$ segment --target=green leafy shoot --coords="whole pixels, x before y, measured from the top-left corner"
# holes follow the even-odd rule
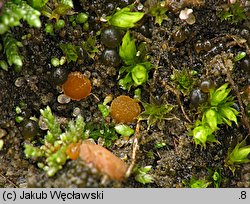
[[[0,17],[0,35],[3,34],[13,27],[21,25],[20,20],[22,19],[27,22],[30,26],[38,28],[41,27],[40,12],[34,9],[29,5],[28,5],[26,1],[21,0],[15,3],[14,1],[7,1],[2,9],[2,14]]]
[[[195,84],[197,80],[197,79],[194,78],[195,73],[194,72],[187,69],[180,70],[174,69],[173,72],[172,76],[171,74],[171,79],[175,84],[178,90],[179,90],[185,95],[189,95]]]
[[[57,140],[59,136],[62,132],[60,128],[60,124],[59,123],[56,119],[54,115],[53,115],[51,110],[49,106],[47,106],[43,111],[41,108],[40,112],[43,117],[43,121],[45,122],[48,127],[47,135],[45,136],[45,140],[50,143],[52,144],[53,143]]]
[[[219,129],[218,125],[226,124],[230,126],[232,126],[232,122],[234,122],[237,126],[237,115],[239,114],[237,110],[232,107],[232,106],[234,102],[234,97],[229,95],[231,89],[229,88],[227,83],[216,89],[211,89],[210,91],[210,95],[208,104],[206,104],[203,113],[202,120],[197,120],[194,126],[194,128],[191,132],[191,136],[193,136],[194,141],[196,145],[201,145],[201,147],[205,147],[206,146],[206,142],[218,142],[213,134],[215,131]]]
[[[111,102],[113,98],[111,95],[107,95],[109,96],[106,96],[102,104],[98,104],[98,108],[102,114],[102,115],[104,119],[108,116],[109,116],[110,112],[110,109],[108,105],[107,104]]]
[[[44,5],[45,7],[46,3],[50,0],[28,0],[28,2],[32,7],[36,9],[41,9]]]
[[[38,167],[42,169],[46,172],[48,176],[53,176],[60,170],[61,170],[69,157],[66,152],[68,145],[73,144],[71,143],[76,143],[87,138],[89,134],[86,134],[85,123],[82,116],[79,115],[75,120],[69,121],[64,132],[60,127],[60,125],[56,118],[52,113],[50,107],[46,107],[44,110],[40,110],[42,117],[42,123],[46,124],[48,129],[47,133],[44,139],[37,144],[43,144],[40,146],[34,146],[30,144],[24,144],[24,153],[26,158],[30,158],[38,162]],[[35,145],[36,141],[33,142]]]
[[[161,129],[159,124],[164,120],[169,120],[178,119],[171,113],[172,109],[173,111],[174,105],[169,104],[166,102],[165,102],[162,104],[161,104],[152,96],[150,96],[150,103],[142,102],[142,103],[144,110],[139,116],[139,121],[141,120],[145,120],[147,121],[148,129],[149,130],[152,125],[155,124],[157,125],[159,129]]]
[[[239,52],[234,58],[234,62],[240,61],[241,60],[246,57],[247,53],[246,55],[246,52]]]
[[[71,43],[66,43],[68,44],[63,44],[59,45],[59,46],[63,52],[66,57],[68,63],[70,63],[72,61],[76,62],[78,58],[78,52],[79,46],[76,46]]]
[[[124,137],[128,137],[134,134],[134,129],[130,128],[128,125],[122,124],[117,124],[115,127],[115,131],[119,134]]]
[[[221,184],[222,178],[220,172],[215,171],[212,176],[213,182],[215,188],[219,188]]]
[[[50,20],[53,19],[59,20],[61,16],[69,15],[73,15],[74,14],[73,7],[74,9],[73,1],[71,0],[60,0],[52,4],[47,5],[47,4],[42,7],[41,12],[44,16],[48,17]]]
[[[136,181],[145,185],[146,184],[155,182],[154,181],[154,179],[152,175],[151,175],[147,173],[151,170],[152,166],[147,166],[143,167],[136,167],[133,172],[135,176],[135,179]]]
[[[152,66],[150,62],[145,61],[139,57],[137,55],[137,51],[135,43],[135,41],[130,35],[129,31],[127,31],[122,40],[122,44],[119,48],[119,54],[121,58],[125,65],[119,70],[119,74],[118,79],[120,79],[118,83],[123,90],[128,90],[133,86],[138,86],[143,85],[147,82],[148,78],[148,73]]]
[[[199,179],[201,180],[194,178],[196,177],[192,177],[190,180],[189,185],[190,188],[206,188],[212,183],[210,182],[205,179]]]
[[[8,63],[10,66],[14,65],[15,72],[16,71],[20,71],[21,68],[23,64],[22,60],[23,58],[19,53],[19,47],[23,47],[22,46],[21,42],[17,41],[15,38],[14,39],[10,33],[6,33],[3,35],[3,39],[4,51],[6,55]]]
[[[96,36],[89,36],[86,41],[83,42],[81,47],[82,47],[85,52],[87,53],[90,58],[94,59],[95,56],[98,51],[99,53],[99,50],[96,45]]]
[[[135,40],[132,38],[131,37],[129,31],[127,31],[122,40],[122,44],[119,48],[119,54],[121,58],[126,65],[131,65],[135,63],[136,54],[137,50],[136,49]]]
[[[246,145],[246,139],[243,140],[243,141],[237,144],[233,150],[231,149],[229,149],[227,156],[227,158],[225,160],[225,165],[229,167],[230,170],[234,173],[237,166],[238,168],[239,164],[248,163],[250,162],[249,156],[250,154],[250,145]]]
[[[131,28],[135,26],[135,22],[136,23],[140,20],[141,20],[144,15],[144,13],[142,12],[132,12],[131,10],[131,6],[127,6],[129,7],[126,7],[117,11],[116,13],[110,16],[107,16],[106,19],[110,25],[111,25],[122,28]]]
[[[225,7],[219,12],[218,11],[218,15],[222,22],[223,21],[228,21],[233,24],[237,24],[241,22],[247,18],[246,13],[243,7],[244,6],[241,6],[239,2],[237,2],[233,4],[230,4]]]
[[[96,124],[87,124],[87,128],[89,132],[90,132],[89,137],[94,139],[96,141],[100,138],[102,138],[104,140],[104,144],[106,147],[110,147],[113,141],[117,140],[118,139],[118,135],[117,135],[114,127],[111,123],[111,125],[108,125],[104,123],[100,125]]]

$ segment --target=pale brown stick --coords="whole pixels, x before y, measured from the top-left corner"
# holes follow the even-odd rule
[[[126,173],[125,177],[128,178],[130,176],[133,169],[135,165],[136,159],[137,150],[139,149],[139,140],[141,135],[140,134],[140,123],[141,122],[137,121],[134,137],[132,148],[131,164],[129,166],[126,172]]]

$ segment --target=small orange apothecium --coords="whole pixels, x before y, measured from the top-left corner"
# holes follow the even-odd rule
[[[123,180],[125,176],[125,174],[127,170],[127,164],[104,147],[97,145],[89,141],[83,141],[81,145],[80,146],[80,150],[79,157],[84,161],[89,164],[92,164],[98,171],[107,175],[112,179],[115,180]]]
[[[63,89],[65,95],[74,100],[80,100],[85,98],[90,95],[91,89],[92,87],[89,79],[86,77],[80,72],[76,71],[69,74],[67,79],[65,83],[62,85],[62,89]]]
[[[112,118],[117,122],[115,123],[124,123],[129,124],[127,123],[132,123],[139,114],[140,114],[141,110],[140,105],[133,99],[128,96],[124,95],[121,95],[114,99],[111,104],[111,114]]]
[[[70,157],[71,160],[74,160],[78,158],[80,150],[80,147],[81,143],[73,143],[69,144],[69,145],[66,150],[66,154]]]

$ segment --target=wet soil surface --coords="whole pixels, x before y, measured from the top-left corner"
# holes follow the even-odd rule
[[[148,173],[155,179],[152,183],[142,184],[136,181],[133,174],[122,182],[116,182],[105,179],[103,175],[79,160],[72,161],[68,160],[64,167],[54,177],[49,177],[38,167],[36,162],[25,158],[24,151],[24,144],[28,140],[21,135],[22,126],[15,121],[17,115],[15,109],[21,102],[27,104],[23,109],[25,117],[40,117],[40,109],[50,106],[54,114],[61,119],[69,120],[75,117],[72,114],[75,108],[79,108],[86,122],[100,123],[103,119],[97,106],[109,93],[115,97],[122,94],[134,97],[134,87],[129,91],[122,90],[117,84],[118,68],[104,65],[101,60],[101,54],[104,49],[98,34],[96,45],[100,51],[91,59],[87,54],[75,63],[66,63],[60,67],[68,71],[82,71],[92,82],[92,94],[84,100],[71,102],[67,104],[60,104],[57,98],[60,94],[60,88],[54,84],[53,74],[54,68],[50,61],[52,57],[60,57],[64,55],[58,45],[62,43],[71,43],[78,45],[90,36],[94,36],[106,23],[99,21],[102,15],[109,15],[113,12],[106,5],[113,8],[125,6],[133,2],[125,1],[92,0],[90,1],[82,0],[74,6],[77,12],[87,12],[89,16],[89,30],[84,31],[81,25],[72,26],[68,16],[64,16],[66,24],[65,28],[51,36],[45,33],[44,27],[50,20],[45,17],[41,17],[43,25],[40,29],[34,29],[23,23],[23,27],[15,27],[12,31],[13,36],[22,42],[23,46],[20,50],[24,60],[23,70],[17,73],[12,68],[8,71],[0,70],[0,124],[1,136],[4,142],[3,148],[0,152],[0,187],[185,187],[185,181],[189,181],[193,176],[197,179],[204,179],[209,177],[209,170],[220,172],[222,178],[221,187],[250,187],[250,164],[243,164],[238,167],[234,174],[226,167],[224,162],[229,148],[233,148],[238,142],[243,140],[249,133],[245,119],[241,114],[238,118],[240,124],[230,127],[223,124],[215,134],[220,144],[209,144],[203,149],[195,145],[192,138],[188,134],[199,114],[198,108],[192,106],[189,95],[190,91],[184,94],[180,92],[175,82],[170,77],[174,70],[194,70],[197,74],[193,77],[196,79],[192,89],[198,88],[201,81],[205,79],[210,79],[218,86],[228,81],[234,83],[233,94],[241,93],[249,83],[249,76],[250,70],[243,70],[240,63],[236,63],[230,73],[225,73],[218,63],[235,55],[241,51],[249,52],[248,47],[250,43],[250,23],[246,20],[236,24],[221,20],[216,13],[228,2],[215,0],[199,1],[189,1],[189,5],[184,6],[178,0],[166,13],[168,19],[163,21],[161,25],[155,24],[155,18],[149,15],[145,15],[135,28],[130,29],[137,43],[146,42],[151,62],[155,68],[150,71],[148,83],[141,87],[142,102],[150,102],[150,94],[158,101],[175,105],[172,113],[178,120],[164,120],[151,126],[148,131],[146,121],[140,122],[140,133],[139,148],[136,154],[136,166],[152,166],[152,170]],[[126,163],[131,164],[133,141],[134,135],[128,140],[121,138],[108,148],[119,157],[124,158]],[[196,21],[192,26],[179,18],[179,12],[186,7],[193,8]],[[203,43],[209,41],[208,49],[202,50],[197,49],[197,42]],[[246,14],[249,15],[250,6],[248,1],[242,1],[246,6]],[[151,1],[141,1],[144,11]],[[161,148],[155,148],[155,144],[163,143],[167,144]],[[44,130],[39,130],[39,137],[45,134]],[[21,37],[28,34],[32,36],[28,38]],[[235,104],[239,104],[238,97]],[[180,103],[184,107],[181,111]],[[131,127],[135,128],[135,122]]]

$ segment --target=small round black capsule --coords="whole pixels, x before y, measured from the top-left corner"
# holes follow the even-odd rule
[[[207,95],[204,93],[199,89],[195,89],[191,92],[190,96],[190,100],[192,105],[197,106],[202,103],[204,103],[207,99]]]
[[[122,38],[120,31],[117,28],[111,27],[107,28],[105,28],[102,30],[101,37],[101,41],[106,47],[111,48],[115,48],[119,46],[121,42]]]
[[[38,123],[36,121],[29,119],[27,120],[25,120],[21,123],[22,127],[21,134],[23,135],[25,139],[31,139],[35,136],[37,135],[39,128]]]
[[[102,54],[102,60],[105,65],[113,66],[115,67],[119,65],[120,63],[120,58],[116,50],[112,49],[105,49]]]

